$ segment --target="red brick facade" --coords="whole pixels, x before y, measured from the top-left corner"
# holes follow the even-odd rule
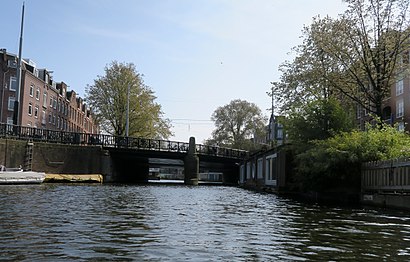
[[[67,84],[63,82],[55,82],[52,77],[51,72],[45,69],[38,69],[34,63],[30,60],[24,59],[22,62],[21,86],[20,95],[18,125],[54,130],[68,131],[86,133],[99,133],[98,125],[94,121],[92,112],[83,101],[83,99],[77,95],[75,91],[67,91]],[[0,122],[13,124],[14,109],[13,107],[16,96],[17,83],[16,74],[17,70],[16,66],[17,56],[13,54],[7,53],[4,49],[0,51],[0,67],[2,70],[0,73]]]

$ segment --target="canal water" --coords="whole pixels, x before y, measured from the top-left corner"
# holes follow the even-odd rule
[[[263,194],[234,187],[214,186],[202,186],[192,187],[181,185],[103,185],[44,184],[36,185],[0,186],[0,261],[367,261],[410,261],[410,217],[407,212],[367,208],[352,208],[307,204],[269,194]]]

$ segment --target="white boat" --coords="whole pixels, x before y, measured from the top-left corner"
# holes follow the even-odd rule
[[[17,168],[7,168],[1,165],[0,166],[0,184],[39,184],[43,182],[46,176],[47,175],[43,172],[29,171],[24,171],[21,167]]]

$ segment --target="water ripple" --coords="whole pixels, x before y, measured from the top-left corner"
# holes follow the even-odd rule
[[[409,260],[410,217],[404,212],[369,209],[352,209],[304,204],[269,194],[263,194],[232,187],[199,187],[151,185],[142,186],[112,185],[80,185],[44,184],[29,186],[0,186],[0,220],[0,261],[11,261],[275,261],[328,261],[349,260],[372,261],[376,259],[402,261]]]

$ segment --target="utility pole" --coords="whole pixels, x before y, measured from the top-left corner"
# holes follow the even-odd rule
[[[274,94],[273,85],[272,87],[271,91],[272,89],[272,93],[271,108],[271,113],[273,117],[274,115]]]
[[[22,9],[21,26],[20,35],[19,50],[17,68],[17,84],[16,95],[14,104],[14,108],[13,123],[15,125],[21,124],[19,122],[19,112],[20,107],[19,103],[20,101],[21,81],[21,75],[22,71],[21,67],[22,61],[22,49],[23,35],[24,15],[24,1],[23,4]]]

